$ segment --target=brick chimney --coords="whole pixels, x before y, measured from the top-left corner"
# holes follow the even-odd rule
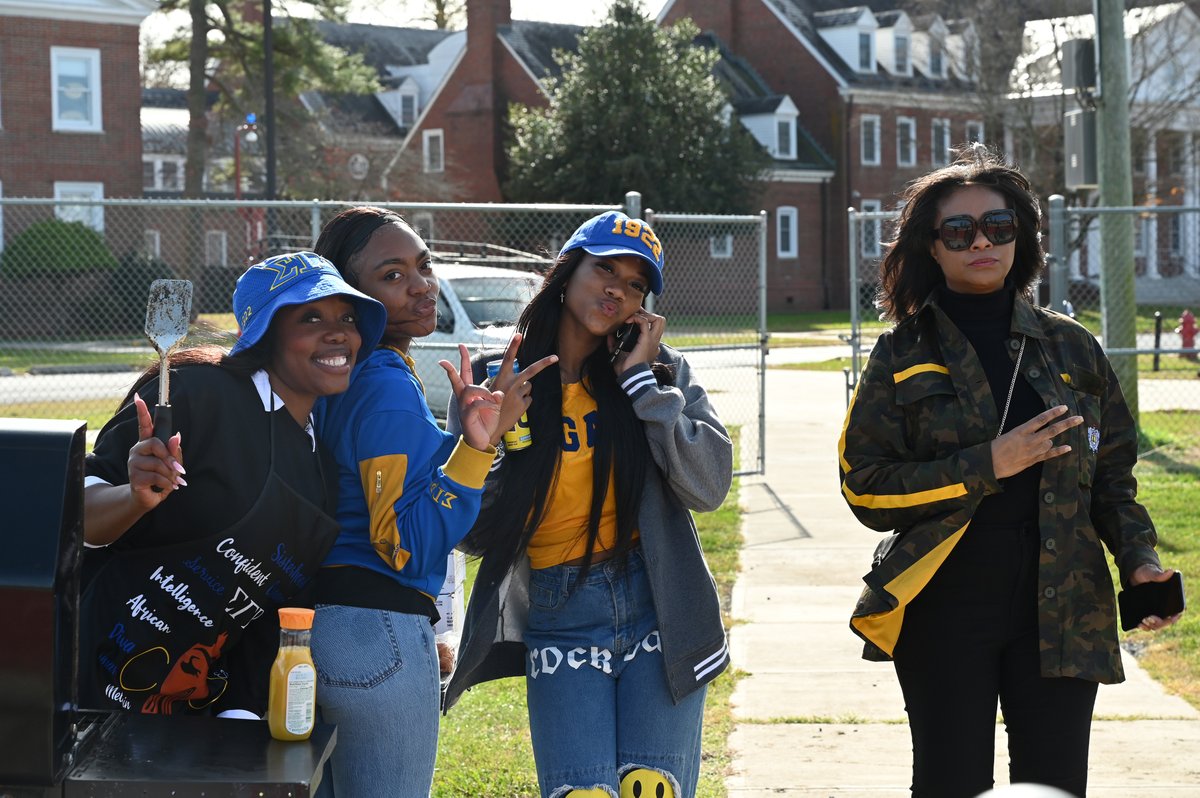
[[[468,195],[481,201],[497,201],[501,199],[497,172],[503,160],[502,132],[508,101],[503,92],[501,76],[504,48],[498,38],[498,29],[511,25],[511,0],[467,0],[467,50],[457,72],[462,78],[461,91],[451,102],[448,112],[454,119],[453,134],[459,143],[458,153],[468,153],[469,163],[463,163],[464,171],[455,176],[466,186]]]

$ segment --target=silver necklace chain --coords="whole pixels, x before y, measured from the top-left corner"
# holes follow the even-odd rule
[[[1015,387],[1019,372],[1021,362],[1026,345],[1027,337],[1022,335],[1021,343],[1009,388],[996,438],[999,438],[1003,433]]]

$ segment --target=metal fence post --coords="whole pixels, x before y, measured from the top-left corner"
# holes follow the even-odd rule
[[[1066,303],[1069,298],[1067,273],[1068,267],[1066,242],[1067,238],[1065,203],[1065,197],[1058,194],[1049,196],[1049,216],[1048,220],[1050,245],[1049,268],[1049,307],[1058,312],[1066,313]]]
[[[321,219],[321,210],[318,198],[314,198],[310,213],[311,246],[315,247],[315,244],[319,237],[322,228]]]
[[[858,229],[857,210],[851,206],[847,209],[848,219],[848,250],[850,290],[850,317],[851,329],[848,342],[851,348],[851,374],[847,375],[846,394],[846,405],[849,406],[852,391],[860,371],[859,360],[859,350],[861,331],[861,323],[859,303],[861,299],[858,272],[859,262]]]
[[[640,192],[636,191],[628,191],[625,196],[624,211],[626,215],[632,218],[641,218],[642,214],[642,196]]]
[[[632,209],[636,208],[639,212],[637,214],[627,211],[626,215],[632,218],[642,218],[654,228],[654,213],[653,209],[646,209],[644,218],[640,213],[641,194],[637,192],[629,192],[626,196],[626,209]],[[655,305],[655,295],[651,292],[647,292],[643,300],[643,305],[647,311],[653,313]]]
[[[767,324],[767,268],[768,226],[767,211],[761,210],[759,216],[759,338],[760,343],[759,352],[760,361],[759,366],[760,388],[759,397],[759,427],[758,472],[765,475],[766,415],[766,357],[769,344],[769,334]]]

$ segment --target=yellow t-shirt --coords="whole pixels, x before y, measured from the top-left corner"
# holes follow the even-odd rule
[[[562,385],[562,451],[556,488],[550,496],[547,510],[528,547],[531,567],[537,569],[551,567],[583,556],[586,551],[588,518],[591,504],[595,427],[598,417],[596,402],[581,383]],[[606,551],[614,546],[616,538],[616,508],[614,479],[610,472],[595,551]]]

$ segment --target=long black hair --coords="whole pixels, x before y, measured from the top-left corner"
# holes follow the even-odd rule
[[[551,365],[532,379],[532,399],[528,414],[533,443],[525,449],[507,452],[502,466],[491,479],[489,487],[497,492],[491,510],[482,512],[468,539],[469,548],[513,565],[523,553],[544,516],[556,483],[562,448],[562,389],[558,365]],[[585,575],[591,564],[611,473],[614,482],[617,520],[615,551],[618,556],[630,551],[648,467],[653,467],[644,428],[634,412],[631,401],[619,385],[603,340],[583,362],[580,379],[597,404],[598,418],[594,438],[592,490],[582,571]],[[568,283],[586,254],[582,248],[562,254],[548,273],[541,288],[521,314],[516,328],[524,336],[517,354],[519,362],[527,365],[555,352],[564,308],[562,299]],[[668,380],[670,375],[657,363],[654,370],[660,382]],[[571,500],[561,494],[556,500]]]
[[[390,224],[412,229],[410,224],[397,212],[373,206],[356,206],[342,210],[324,225],[314,247],[314,252],[330,261],[338,270],[347,283],[356,289],[359,285],[357,269],[351,267],[351,262],[367,244],[375,232],[382,227]]]
[[[894,237],[882,262],[877,303],[884,317],[898,323],[915,314],[932,290],[945,283],[944,274],[931,253],[940,201],[959,188],[970,185],[982,186],[1000,193],[1017,216],[1017,234],[1014,262],[1008,277],[1019,292],[1029,298],[1045,266],[1045,255],[1040,244],[1041,208],[1028,179],[999,155],[977,142],[962,149],[954,163],[921,176],[909,184],[902,196],[903,204]]]

